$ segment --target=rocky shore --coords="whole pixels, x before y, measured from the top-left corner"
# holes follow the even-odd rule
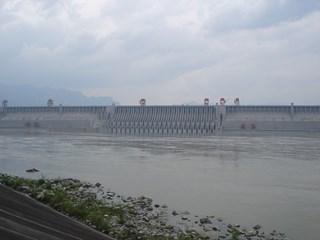
[[[284,233],[275,231],[266,234],[258,223],[250,228],[245,228],[239,224],[227,224],[221,218],[214,216],[200,216],[191,214],[187,211],[180,211],[176,209],[171,209],[167,206],[156,203],[151,199],[143,196],[137,197],[130,197],[121,196],[114,192],[109,190],[104,190],[104,187],[99,183],[94,184],[80,181],[75,179],[47,179],[43,178],[35,180],[0,174],[0,183],[16,190],[22,192],[55,209],[99,231],[117,239],[207,239],[220,240],[224,239],[235,240],[288,240]]]

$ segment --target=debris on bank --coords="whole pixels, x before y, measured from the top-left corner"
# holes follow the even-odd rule
[[[259,223],[250,229],[243,228],[238,224],[225,224],[221,218],[213,216],[201,216],[193,215],[186,211],[173,210],[164,205],[154,204],[152,199],[143,196],[137,197],[127,197],[121,196],[112,191],[104,191],[104,187],[99,183],[93,184],[70,178],[66,179],[28,179],[0,173],[0,183],[24,193],[53,208],[60,212],[86,224],[99,231],[117,239],[159,239],[163,240],[170,239],[184,240],[182,239],[243,240],[288,240],[284,233],[280,233],[276,231],[269,233],[265,233]]]

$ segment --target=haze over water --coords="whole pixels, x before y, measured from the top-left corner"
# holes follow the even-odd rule
[[[0,130],[0,172],[21,176],[34,176],[26,173],[26,169],[35,167],[41,171],[36,176],[53,177],[72,177],[92,182],[100,182],[104,187],[126,196],[136,196],[143,195],[153,198],[154,203],[167,204],[170,208],[178,210],[187,210],[194,214],[220,216],[228,223],[238,223],[247,228],[260,224],[269,232],[275,229],[281,232],[285,232],[290,239],[318,239],[320,232],[320,135],[311,134],[287,135],[233,136],[229,135],[198,138],[126,137],[114,137],[90,134],[66,134],[39,132],[27,132],[8,130]]]

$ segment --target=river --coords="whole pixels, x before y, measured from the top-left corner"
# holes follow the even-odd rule
[[[301,239],[318,240],[320,235],[320,134],[269,134],[250,136],[241,136],[229,135],[195,138],[133,137],[119,137],[93,134],[60,133],[7,130],[0,130],[0,172],[20,176],[35,176],[24,171],[29,168],[36,168],[41,171],[35,175],[52,178],[59,177],[71,177],[95,183],[100,182],[106,188],[126,196],[137,196],[144,195],[153,199],[155,203],[166,204],[172,209],[187,210],[194,214],[219,216],[227,223],[239,223],[243,226],[249,228],[257,224],[262,225],[265,230],[269,232],[275,229],[286,234],[291,239]]]

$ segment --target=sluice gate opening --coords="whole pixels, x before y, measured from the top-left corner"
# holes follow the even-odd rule
[[[106,125],[107,132],[112,134],[147,135],[211,135],[215,133],[216,125],[216,114],[215,107],[211,106],[148,106],[143,105],[139,106],[115,106],[113,119],[110,123]]]

